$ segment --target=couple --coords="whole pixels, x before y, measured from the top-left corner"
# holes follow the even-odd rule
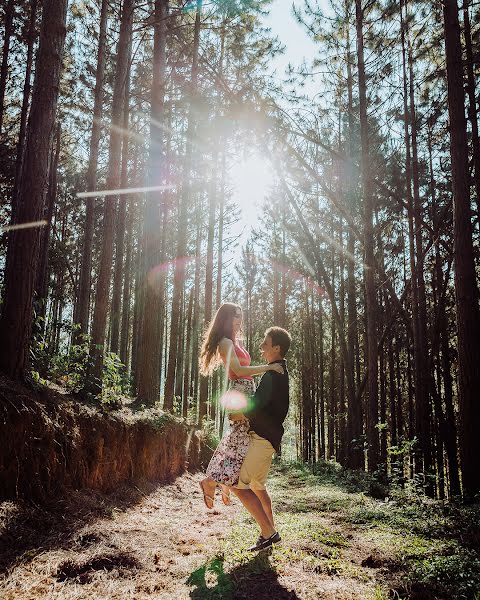
[[[206,508],[213,508],[216,486],[221,487],[223,504],[230,504],[230,489],[234,492],[260,528],[260,538],[249,550],[257,551],[267,548],[281,539],[276,530],[273,517],[271,500],[265,486],[268,473],[274,453],[279,452],[281,440],[284,432],[283,425],[289,406],[289,381],[285,358],[291,342],[290,333],[279,327],[268,328],[260,347],[267,364],[252,367],[249,353],[240,344],[242,321],[242,308],[236,304],[225,303],[220,306],[205,335],[200,354],[201,371],[202,375],[210,375],[222,362],[227,371],[230,384],[228,390],[221,400],[229,416],[230,427],[215,451],[206,471],[207,477],[200,482]],[[264,373],[257,390],[252,376]]]

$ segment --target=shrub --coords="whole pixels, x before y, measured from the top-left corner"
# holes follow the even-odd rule
[[[472,598],[474,593],[480,589],[480,559],[474,551],[462,550],[459,554],[446,556],[436,555],[418,562],[414,567],[412,574],[412,580],[425,584],[441,591],[445,590],[452,594],[457,598]]]

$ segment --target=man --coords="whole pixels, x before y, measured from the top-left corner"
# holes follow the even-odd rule
[[[271,500],[265,485],[274,453],[279,453],[281,440],[284,432],[283,423],[289,410],[289,378],[285,358],[291,343],[290,333],[279,327],[270,327],[265,333],[264,339],[260,346],[262,354],[269,364],[278,362],[283,366],[284,375],[271,371],[264,374],[253,397],[252,405],[248,410],[244,411],[250,422],[250,445],[241,469],[238,484],[232,489],[244,506],[256,521],[260,529],[260,536],[256,544],[248,550],[257,551],[267,548],[281,539],[275,527]]]

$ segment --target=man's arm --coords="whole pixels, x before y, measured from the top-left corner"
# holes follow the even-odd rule
[[[263,409],[272,401],[273,381],[274,376],[272,372],[268,372],[264,374],[256,391],[252,398],[252,405],[248,409],[244,411],[247,416],[252,416],[259,410]]]

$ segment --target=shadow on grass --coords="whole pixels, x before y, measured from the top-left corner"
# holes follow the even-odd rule
[[[4,574],[17,564],[33,560],[40,553],[61,548],[68,549],[76,548],[80,550],[100,540],[96,533],[80,532],[88,525],[93,525],[99,519],[113,517],[116,511],[122,512],[138,503],[147,495],[153,492],[156,488],[154,484],[144,483],[143,489],[124,486],[110,496],[90,490],[72,491],[41,506],[23,500],[0,503],[0,575]]]
[[[194,571],[187,580],[187,584],[195,588],[190,593],[191,598],[197,600],[239,600],[243,599],[258,600],[267,598],[271,600],[298,600],[296,593],[287,589],[279,583],[277,574],[269,559],[272,550],[266,550],[259,553],[246,563],[233,568],[228,572],[224,572],[224,558],[220,555]]]

